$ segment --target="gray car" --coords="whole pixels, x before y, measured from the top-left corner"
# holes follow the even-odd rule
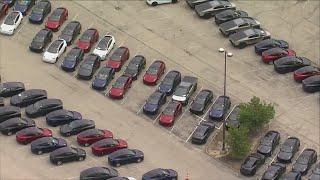
[[[260,28],[260,22],[254,19],[254,18],[249,17],[245,17],[243,18],[239,18],[229,21],[226,22],[219,25],[219,29],[223,35],[228,36],[231,34],[235,33],[239,31],[251,28]]]
[[[186,1],[190,8],[194,9],[196,5],[197,5],[210,1],[215,1],[213,0],[186,0]],[[223,1],[227,1],[229,0],[225,0]]]
[[[247,46],[248,45],[254,44],[266,39],[269,39],[271,36],[271,34],[267,31],[263,29],[251,28],[249,29],[248,29],[234,33],[229,36],[229,40],[232,44],[233,46],[241,49]]]
[[[218,0],[214,0],[216,1],[211,1],[200,4],[195,6],[195,10],[199,17],[207,19],[212,17],[216,14],[222,11],[226,10],[231,9],[235,10],[236,8],[235,4],[231,3],[228,1]]]

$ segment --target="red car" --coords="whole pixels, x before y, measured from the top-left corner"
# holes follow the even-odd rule
[[[143,78],[143,83],[147,85],[156,85],[158,81],[164,73],[165,69],[165,63],[162,61],[157,60],[152,63],[146,72]]]
[[[129,58],[130,52],[129,54],[129,49],[126,47],[118,47],[120,48],[116,49],[110,58],[107,62],[107,67],[109,67],[115,69],[116,71],[120,71],[123,65]]]
[[[182,111],[182,104],[179,102],[175,101],[171,101],[161,114],[160,117],[159,124],[163,125],[164,126],[171,126],[173,125],[175,120],[181,115]]]
[[[45,25],[45,27],[52,30],[53,31],[58,31],[62,24],[67,20],[68,16],[68,10],[66,8],[60,7],[56,9],[55,9],[51,15],[49,17]]]
[[[295,71],[294,72],[294,77],[295,81],[300,82],[305,79],[312,76],[316,75],[320,75],[320,68],[313,66],[306,66],[304,67],[303,67]]]
[[[82,132],[77,135],[77,141],[79,145],[88,146],[100,140],[108,138],[113,138],[113,134],[112,132],[107,130],[93,129],[89,129]]]
[[[124,95],[128,90],[131,87],[132,83],[132,78],[127,76],[121,75],[123,76],[120,76],[112,86],[112,87],[109,91],[109,97],[113,99],[121,99],[125,96]]]
[[[284,49],[276,47],[277,48],[272,48],[263,52],[262,55],[262,59],[264,63],[267,63],[272,64],[273,62],[274,61],[280,58],[288,56],[295,56],[296,54],[297,53],[293,50],[289,49]]]
[[[6,15],[8,12],[8,7],[9,9],[8,5],[2,2],[0,2],[0,19],[2,19],[5,15],[6,17]]]
[[[77,43],[77,47],[84,50],[85,54],[86,53],[90,51],[92,46],[97,42],[99,38],[99,34],[97,29],[91,28],[89,28],[83,33]]]
[[[114,139],[111,138],[107,139],[103,139],[94,143],[91,147],[92,149],[92,153],[95,155],[100,156],[111,153],[120,149],[123,149],[128,147],[127,143],[125,140],[119,139]]]
[[[30,128],[26,128],[17,132],[16,137],[17,142],[21,143],[22,144],[27,144],[39,138],[46,137],[51,137],[52,135],[52,131],[50,129],[44,128],[32,127],[28,127]]]

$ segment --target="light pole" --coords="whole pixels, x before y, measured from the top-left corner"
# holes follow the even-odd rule
[[[223,48],[219,48],[219,52],[222,53],[224,53],[224,91],[223,93],[224,97],[223,114],[222,118],[223,120],[223,138],[222,151],[225,152],[225,137],[226,121],[225,114],[226,114],[225,110],[226,104],[226,79],[227,63],[227,57],[231,57],[234,55],[230,52],[228,52]]]

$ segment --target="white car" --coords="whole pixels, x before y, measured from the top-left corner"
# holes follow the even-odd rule
[[[100,60],[105,60],[107,56],[113,48],[115,43],[115,38],[111,35],[107,35],[109,34],[105,35],[102,39],[101,38],[94,50],[93,53],[94,54],[100,57],[102,59]]]
[[[43,57],[43,61],[49,63],[56,63],[56,62],[61,55],[66,51],[67,45],[66,41],[62,39],[58,39],[60,40],[56,40],[50,44],[46,51],[44,52]]]
[[[176,3],[179,1],[177,0],[148,0],[145,2],[149,5],[154,6],[161,4]]]
[[[15,30],[16,30],[22,21],[23,17],[22,13],[18,11],[13,11],[8,14],[3,22],[0,27],[0,32],[3,34],[9,35],[13,35]]]

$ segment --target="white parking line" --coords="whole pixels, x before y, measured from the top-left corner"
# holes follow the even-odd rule
[[[186,140],[185,142],[188,142],[190,138],[191,138],[193,134],[196,130],[199,125],[202,121],[200,121],[197,126],[196,126],[192,132],[191,134],[190,132],[190,134]]]
[[[124,104],[127,99],[128,95],[128,93],[122,100],[120,104],[122,104],[120,105]]]
[[[77,176],[73,176],[75,177],[69,177],[65,179],[67,180],[74,180],[80,178]]]
[[[76,14],[72,19],[73,22],[78,16],[78,14]]]
[[[154,125],[156,123],[158,118],[161,116],[161,111],[157,116],[153,122]]]
[[[189,111],[189,110],[191,103],[189,103],[189,105],[185,107],[185,108],[184,112],[180,115],[179,119],[175,121],[175,123],[171,129],[170,132],[171,134],[174,128],[175,128],[175,124],[178,122],[179,122],[180,119],[184,116],[187,111]]]
[[[238,106],[238,104],[235,104],[230,111],[227,116],[224,117],[226,118],[222,120],[222,124],[216,129],[219,129],[220,130],[223,125],[223,121],[228,119],[228,118],[236,106]]]
[[[138,110],[136,114],[138,115],[143,108],[145,104],[146,103],[144,103],[139,110]]]
[[[204,119],[211,109],[214,104],[217,100],[219,96],[217,96],[211,105],[210,105],[205,113],[201,118],[201,119],[206,120]]]

